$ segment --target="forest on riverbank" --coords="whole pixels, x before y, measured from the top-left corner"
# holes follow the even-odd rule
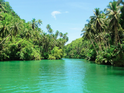
[[[5,2],[4,0],[0,0],[0,59],[1,61],[12,60],[31,60],[50,59],[60,59],[63,57],[64,53],[63,51],[65,43],[68,41],[67,33],[63,33],[58,31],[58,30],[54,33],[50,25],[48,24],[46,27],[48,31],[48,33],[45,33],[40,27],[40,26],[42,23],[42,21],[40,20],[33,19],[29,22],[27,22],[23,19],[22,19],[17,15],[9,4],[9,2]]]
[[[108,6],[102,11],[98,8],[97,8],[93,11],[94,13],[87,22],[88,22],[85,26],[82,31],[82,38],[77,39],[71,43],[65,46],[65,44],[68,40],[67,33],[63,33],[58,31],[58,29],[55,33],[49,24],[46,27],[48,31],[48,33],[44,32],[41,28],[42,22],[41,20],[32,19],[31,21],[27,22],[23,19],[22,19],[17,15],[9,4],[9,2],[5,2],[5,0],[0,0],[0,59],[1,61],[14,60],[31,60],[52,59],[61,59],[62,57],[71,58],[80,58],[89,60],[93,61],[98,64],[107,64],[111,65],[124,66],[124,2],[121,0],[110,2]]]
[[[90,16],[90,20],[87,20],[88,22],[85,26],[82,31],[82,39],[81,38],[74,41],[72,43],[65,46],[66,57],[73,58],[83,58],[94,61],[98,64],[106,64],[120,66],[124,66],[124,2],[121,0],[116,1],[110,2],[108,6],[102,11],[98,8],[97,8],[93,11],[94,15],[92,16]],[[81,42],[82,41],[82,44]]]

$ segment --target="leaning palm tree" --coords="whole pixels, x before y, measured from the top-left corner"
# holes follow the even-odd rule
[[[118,37],[118,31],[120,24],[119,25],[120,13],[120,6],[117,5],[119,4],[115,1],[111,2],[110,2],[108,6],[109,7],[105,9],[107,16],[108,14],[108,19],[110,19],[109,27],[111,28],[112,33],[114,37],[114,42],[115,40],[114,44],[117,45],[118,45],[118,39],[119,35]]]
[[[98,54],[98,52],[95,45],[93,40],[95,40],[91,38],[94,36],[94,32],[93,34],[94,30],[93,32],[93,27],[91,23],[89,21],[89,23],[85,25],[84,29],[82,30],[83,34],[82,34],[85,39],[89,39],[93,46],[97,54]]]

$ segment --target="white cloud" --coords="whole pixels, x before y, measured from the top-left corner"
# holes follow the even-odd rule
[[[61,13],[60,11],[54,11],[50,14],[56,19],[56,15],[58,14],[62,14]]]

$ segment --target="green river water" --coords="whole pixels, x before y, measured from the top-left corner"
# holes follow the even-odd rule
[[[115,67],[103,65],[99,65],[91,63],[88,61],[81,59],[63,59],[61,60],[51,60],[31,61],[14,61],[0,62],[0,93],[124,93],[124,68],[119,67]]]

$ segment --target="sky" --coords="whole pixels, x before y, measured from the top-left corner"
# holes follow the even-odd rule
[[[29,21],[31,21],[34,17],[36,20],[41,19],[42,21],[41,29],[45,32],[47,32],[46,26],[48,25],[46,24],[50,24],[50,25],[54,32],[57,30],[63,33],[68,33],[69,40],[67,43],[67,44],[72,42],[72,41],[81,37],[81,31],[84,27],[84,25],[88,22],[85,20],[88,20],[90,16],[94,15],[93,12],[95,8],[99,8],[103,11],[107,6],[109,4],[110,0],[4,0],[8,2],[9,2],[10,5],[15,12],[19,15],[21,19],[25,19],[27,23]]]

